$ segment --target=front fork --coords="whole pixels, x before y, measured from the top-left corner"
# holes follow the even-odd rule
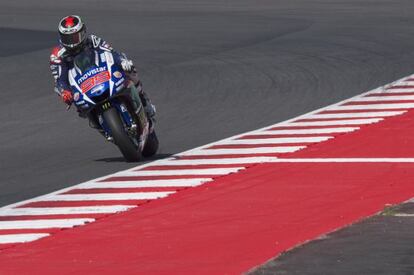
[[[112,107],[117,109],[121,116],[125,129],[128,133],[130,137],[137,141],[137,146],[142,150],[145,144],[149,131],[149,123],[142,103],[137,94],[135,97],[135,93],[129,92],[126,88],[126,92],[120,93],[112,102],[114,103],[109,102],[103,103],[100,107],[102,110],[98,112],[98,121],[102,129],[104,130],[107,140],[110,140],[111,134],[110,130],[107,126],[101,114],[105,110]]]

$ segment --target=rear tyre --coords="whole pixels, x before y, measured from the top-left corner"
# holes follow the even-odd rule
[[[126,160],[129,162],[133,162],[141,160],[141,155],[137,147],[131,139],[125,130],[124,125],[119,115],[118,111],[114,108],[111,108],[103,112],[103,116],[111,131],[114,142],[117,146]]]
[[[149,157],[155,155],[157,151],[159,146],[159,142],[157,136],[155,132],[155,130],[153,130],[151,134],[148,135],[146,143],[142,152],[142,155],[145,157]]]

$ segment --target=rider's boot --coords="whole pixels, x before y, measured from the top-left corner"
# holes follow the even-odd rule
[[[139,80],[138,80],[135,85],[142,103],[145,111],[147,115],[153,126],[155,123],[155,118],[156,110],[155,106],[151,103],[151,101],[148,96],[143,90],[142,86],[142,82]]]
[[[128,76],[130,80],[131,80],[135,87],[134,88],[136,89],[131,89],[133,99],[137,95],[134,93],[138,93],[138,94],[143,106],[148,118],[153,126],[155,123],[155,119],[156,109],[154,105],[151,102],[147,94],[143,91],[142,82],[141,82],[137,73],[135,69],[134,70],[128,73]]]

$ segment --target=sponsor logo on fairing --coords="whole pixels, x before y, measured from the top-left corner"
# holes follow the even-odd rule
[[[80,97],[80,92],[79,94],[78,92],[74,94],[74,101],[78,101]]]
[[[117,71],[116,71],[112,74],[117,78],[121,78],[122,76],[121,72]]]
[[[97,93],[102,92],[104,88],[104,84],[100,84],[99,86],[96,86],[91,90],[91,94],[93,94]]]
[[[121,85],[124,81],[126,79],[122,78],[116,82],[115,85],[116,86],[117,86]]]
[[[96,75],[90,78],[89,78],[81,84],[81,87],[82,93],[86,93],[87,92],[96,86],[110,80],[110,76],[108,71],[103,71]]]
[[[91,76],[95,75],[96,74],[107,70],[106,66],[104,66],[102,67],[96,68],[91,70],[86,73],[81,77],[77,80],[78,84],[80,84]]]

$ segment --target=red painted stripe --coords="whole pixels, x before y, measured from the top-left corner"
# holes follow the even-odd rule
[[[381,118],[383,118],[380,116],[376,116],[378,117],[360,117],[342,118],[324,118],[306,119],[302,119],[294,121],[295,122],[315,122],[322,121],[320,122],[327,121],[334,121],[347,120],[364,119]],[[347,126],[342,126],[345,127]]]
[[[20,245],[18,244],[0,244],[0,251],[6,249],[11,248],[17,245]]]
[[[13,234],[20,234],[39,233],[55,233],[64,230],[68,229],[66,228],[49,228],[45,229],[14,229],[4,230],[0,230],[0,235]]]
[[[293,143],[273,144],[230,144],[216,145],[206,148],[207,149],[238,149],[249,148],[268,147],[277,147],[296,146],[308,146],[308,145],[316,143],[317,142],[310,142],[306,143]]]
[[[234,158],[238,158],[257,157],[277,157],[283,155],[290,154],[288,153],[262,153],[260,154],[232,154],[224,155],[226,154],[220,155],[199,155],[185,156],[181,156],[180,159],[192,160],[199,159],[221,159],[225,158],[229,159]]]
[[[59,219],[80,218],[92,218],[97,219],[113,214],[61,214],[57,215],[36,215],[16,216],[0,216],[0,221],[6,221],[25,220],[29,220],[50,219]]]
[[[343,104],[341,106],[359,105],[369,105],[386,104],[395,104],[410,103],[414,103],[414,100],[391,100],[389,101],[385,100],[383,101],[354,101]]]
[[[387,88],[387,90],[400,89],[414,89],[414,86],[410,85],[405,86],[403,85],[398,85],[394,86]]]
[[[26,205],[19,206],[19,208],[28,207],[65,207],[88,206],[94,206],[117,205],[141,205],[150,201],[152,200],[109,200],[107,201],[45,201],[33,202],[25,204]]]
[[[321,134],[285,134],[265,135],[256,134],[252,135],[246,135],[239,138],[238,139],[257,139],[276,138],[285,138],[304,137],[313,137],[330,136],[334,136],[342,134],[347,134],[345,133],[325,133]]]
[[[318,114],[332,114],[355,113],[361,113],[376,112],[395,111],[407,111],[407,109],[399,108],[396,108],[392,109],[376,109],[362,110],[364,109],[356,110],[332,110],[319,112]]]
[[[374,93],[363,96],[366,97],[384,97],[386,98],[388,96],[403,96],[408,95],[406,96],[413,95],[414,95],[414,92],[408,92],[402,93],[402,92],[400,93]]]
[[[330,125],[326,126],[293,126],[287,127],[289,126],[283,127],[285,126],[279,126],[269,129],[270,130],[289,130],[308,129],[325,129],[336,128],[341,127],[339,128],[348,127],[361,127],[361,125]]]
[[[117,193],[148,192],[161,192],[176,191],[181,190],[186,188],[180,187],[144,187],[142,188],[104,188],[82,189],[73,189],[61,194],[89,194],[110,193]]]

